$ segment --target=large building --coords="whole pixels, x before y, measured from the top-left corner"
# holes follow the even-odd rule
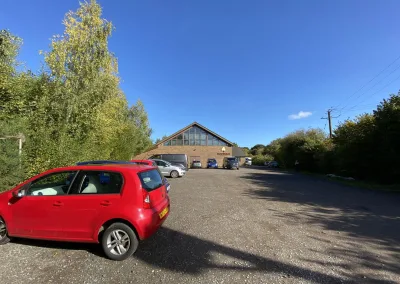
[[[241,148],[237,147],[230,141],[203,126],[196,122],[193,123],[160,141],[150,150],[135,157],[135,159],[146,159],[154,155],[161,154],[187,154],[190,166],[194,160],[200,160],[203,167],[205,167],[209,158],[215,158],[220,166],[222,163],[224,156],[234,156],[240,159],[246,155]],[[241,163],[243,163],[245,159],[241,159]]]

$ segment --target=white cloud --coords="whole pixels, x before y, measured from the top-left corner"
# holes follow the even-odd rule
[[[294,120],[306,118],[312,115],[312,112],[307,112],[301,111],[297,114],[292,114],[287,117],[291,120]]]

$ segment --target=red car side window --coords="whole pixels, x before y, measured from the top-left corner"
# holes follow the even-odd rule
[[[69,192],[69,194],[119,194],[122,188],[123,179],[121,174],[116,172],[96,171],[81,171],[76,179]]]

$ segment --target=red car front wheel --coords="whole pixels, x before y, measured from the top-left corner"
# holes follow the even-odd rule
[[[8,236],[7,228],[5,223],[3,219],[0,216],[0,245],[2,245],[7,243],[11,240],[10,239]]]

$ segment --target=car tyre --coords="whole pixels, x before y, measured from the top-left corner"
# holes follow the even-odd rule
[[[127,225],[123,223],[114,223],[108,227],[103,234],[101,242],[103,250],[105,254],[109,259],[117,261],[121,261],[126,259],[133,255],[133,253],[137,250],[139,243],[138,239],[135,233],[132,228]]]
[[[177,171],[173,170],[173,172],[172,170],[170,174],[171,178],[175,178],[179,177],[179,173]]]
[[[0,245],[3,245],[8,243],[9,241],[10,243],[10,239],[8,235],[6,224],[2,218],[0,216]]]

